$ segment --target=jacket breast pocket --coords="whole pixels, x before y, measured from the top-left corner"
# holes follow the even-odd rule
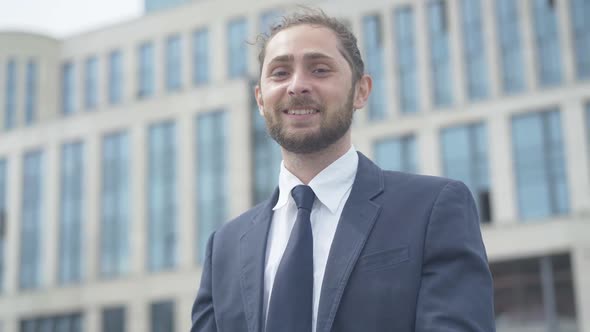
[[[357,263],[357,271],[377,271],[392,268],[396,266],[409,260],[409,251],[408,247],[402,247],[398,248],[390,249],[387,250],[369,253],[360,257]]]

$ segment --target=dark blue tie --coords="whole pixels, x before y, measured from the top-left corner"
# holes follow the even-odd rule
[[[312,206],[316,196],[310,186],[298,185],[291,192],[298,209],[297,218],[292,230],[287,246],[283,255],[274,280],[268,311],[266,332],[312,332],[313,297],[313,237],[311,228],[310,217]]]

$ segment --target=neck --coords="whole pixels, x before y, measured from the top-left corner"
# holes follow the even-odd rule
[[[350,131],[336,142],[325,149],[313,153],[303,154],[298,154],[282,149],[282,154],[285,168],[288,170],[306,185],[318,174],[327,167],[346,153],[351,147],[351,142]]]

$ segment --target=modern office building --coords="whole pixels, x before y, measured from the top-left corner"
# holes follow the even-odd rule
[[[205,243],[215,228],[268,196],[277,183],[280,151],[268,137],[252,96],[258,72],[256,35],[282,14],[297,7],[288,0],[232,1],[199,0],[153,11],[138,19],[59,40],[50,37],[19,32],[0,32],[0,332],[144,332],[189,331],[190,309],[198,288]],[[369,72],[374,78],[373,94],[365,110],[356,111],[353,133],[355,147],[388,169],[452,177],[463,181],[471,188],[480,210],[482,231],[495,281],[495,300],[498,332],[535,331],[590,332],[590,19],[590,0],[405,0],[329,1],[307,2],[345,20],[355,32]]]
[[[196,1],[194,0],[145,0],[144,2],[145,13],[157,12],[170,9],[186,3],[190,1]]]

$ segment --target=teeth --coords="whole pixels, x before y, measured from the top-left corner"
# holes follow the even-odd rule
[[[308,110],[288,110],[288,114],[293,115],[305,115],[309,114],[316,113],[316,110],[310,109],[306,109]]]

